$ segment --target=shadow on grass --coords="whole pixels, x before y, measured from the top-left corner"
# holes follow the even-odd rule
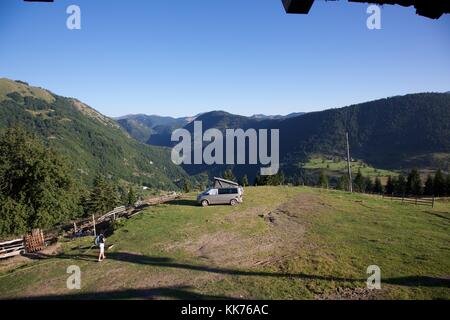
[[[437,212],[429,211],[425,211],[425,213],[432,215],[436,217],[444,219],[450,221],[450,217],[445,215],[447,213],[445,212]]]
[[[225,296],[207,295],[193,292],[191,287],[185,286],[177,286],[175,287],[164,287],[140,289],[127,289],[111,291],[97,292],[78,293],[66,295],[63,294],[59,295],[46,295],[26,298],[22,300],[105,300],[128,299],[150,299],[150,300],[167,298],[171,299],[194,300],[233,300],[234,298]]]
[[[368,279],[347,278],[331,276],[313,275],[302,273],[282,273],[259,271],[250,271],[190,264],[177,262],[170,258],[162,257],[153,257],[123,252],[107,253],[107,259],[141,265],[146,265],[158,267],[180,269],[219,274],[237,276],[250,276],[269,277],[338,282],[344,282],[364,284]],[[229,299],[226,297],[220,297],[202,296],[198,294],[186,291],[185,288],[161,288],[145,290],[133,289],[113,292],[95,293],[95,298],[100,299],[135,298],[146,298],[155,295],[163,297],[191,299]],[[390,278],[382,279],[382,283],[386,284],[413,287],[439,287],[450,288],[450,279],[425,276],[405,276],[407,277]],[[57,256],[50,256],[47,258],[54,258],[76,260],[97,261],[96,256],[90,255],[61,255]],[[45,299],[61,298],[76,299],[87,299],[90,297],[89,293],[79,295],[51,297],[53,296],[41,297]]]
[[[419,286],[428,287],[439,287],[450,288],[450,279],[432,277],[424,276],[410,276],[406,277],[392,278],[390,279],[382,280],[382,282],[395,285],[414,287],[421,287]]]
[[[193,206],[197,207],[199,206],[195,200],[183,199],[177,199],[179,200],[174,200],[164,203],[167,205],[188,206]]]

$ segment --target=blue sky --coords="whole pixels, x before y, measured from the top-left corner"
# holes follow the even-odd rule
[[[450,14],[437,21],[417,16],[412,8],[385,5],[382,9],[382,30],[370,30],[366,29],[367,5],[353,3],[316,1],[309,15],[286,15],[279,0],[172,0],[168,1],[144,0],[55,0],[55,4],[25,3],[20,0],[0,0],[0,76],[26,81],[33,85],[44,87],[60,95],[76,97],[109,116],[137,113],[183,116],[218,109],[245,115],[260,113],[277,114],[333,108],[383,97],[416,92],[450,90]],[[72,4],[80,5],[82,15],[82,30],[67,30],[66,25],[66,8]]]

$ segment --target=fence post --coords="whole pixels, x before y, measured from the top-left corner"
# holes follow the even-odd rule
[[[95,238],[96,236],[96,232],[95,217],[93,213],[92,217],[93,221],[94,236]]]
[[[433,194],[432,201],[432,208],[434,208],[435,202],[435,198]]]
[[[416,195],[415,201],[415,205],[417,205],[418,201],[418,197]]]

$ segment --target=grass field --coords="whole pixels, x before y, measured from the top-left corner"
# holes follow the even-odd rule
[[[129,220],[106,241],[115,246],[107,252],[107,260],[101,263],[96,262],[96,249],[90,249],[93,239],[87,238],[62,242],[58,255],[33,261],[23,257],[0,264],[0,298],[79,299],[132,299],[136,298],[171,299],[243,298],[248,299],[450,299],[450,202],[438,202],[435,208],[404,205],[372,196],[300,187],[259,187],[245,189],[245,202],[237,207],[221,206],[202,208],[194,205],[194,193],[186,199],[148,209]],[[371,264],[381,267],[382,290],[366,289],[367,269]],[[78,265],[81,269],[82,290],[68,290],[66,268],[71,265]]]
[[[316,157],[311,159],[303,166],[305,169],[316,170],[324,170],[328,175],[333,176],[337,176],[339,177],[347,173],[347,161],[335,161],[327,159],[320,157]],[[382,177],[384,182],[388,176],[396,176],[399,174],[393,171],[375,168],[361,161],[355,161],[351,163],[352,171],[355,176],[359,170],[364,176],[373,177]]]

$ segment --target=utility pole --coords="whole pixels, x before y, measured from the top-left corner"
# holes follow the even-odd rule
[[[350,150],[349,143],[349,134],[350,133],[346,132],[346,136],[347,154],[348,174],[349,182],[349,192],[351,193],[353,192],[353,188],[351,166]]]

